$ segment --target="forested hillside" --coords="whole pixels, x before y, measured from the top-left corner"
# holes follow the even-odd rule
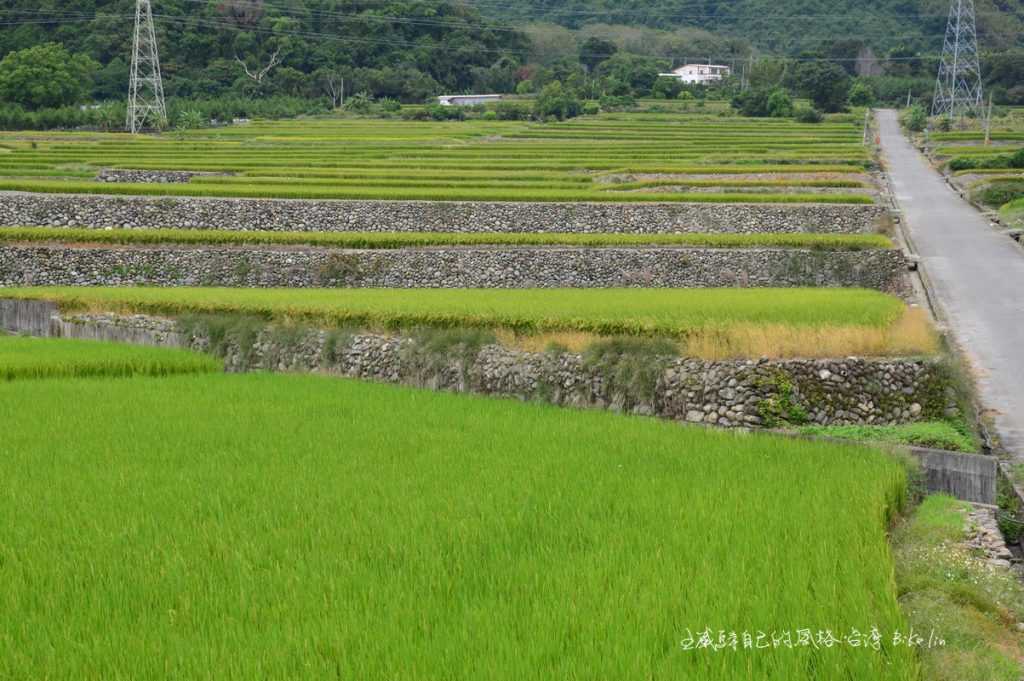
[[[908,93],[923,103],[931,96],[946,18],[946,0],[683,0],[521,0],[504,4],[491,0],[152,0],[166,93],[174,105],[209,118],[256,115],[278,116],[325,110],[342,104],[342,95],[366,94],[354,102],[377,100],[394,112],[399,102],[419,103],[443,93],[486,92],[538,95],[550,86],[551,111],[578,110],[571,100],[612,100],[613,107],[645,97],[677,98],[683,86],[658,74],[682,62],[714,60],[733,65],[733,77],[714,85],[716,99],[728,99],[749,88],[758,96],[742,110],[766,110],[767,93],[777,87],[813,100],[824,111],[842,110],[851,91],[859,104],[904,101]],[[114,126],[124,116],[115,107],[126,97],[135,0],[5,0],[0,6],[0,127]],[[983,76],[997,103],[1024,103],[1024,0],[977,0]],[[79,104],[108,103],[109,112],[82,114]],[[698,86],[684,95],[702,100],[707,93]],[[232,101],[229,106],[198,106],[216,99]]]
[[[515,22],[544,21],[575,29],[592,24],[618,24],[665,28],[688,26],[747,40],[760,49],[790,54],[808,50],[818,50],[839,39],[857,39],[883,53],[898,47],[918,51],[940,50],[949,7],[947,0],[681,0],[519,0],[505,3],[485,2],[475,3],[491,16]],[[1024,2],[1020,0],[976,0],[978,29],[983,49],[1000,49],[1024,45]]]
[[[383,97],[421,98],[443,90],[492,89],[502,84],[488,81],[511,78],[511,69],[526,57],[527,41],[521,33],[490,25],[468,4],[443,0],[372,0],[365,2],[330,0],[153,0],[153,8],[169,95],[200,96],[217,94],[229,89],[252,93],[305,94],[312,80],[328,77],[329,71],[348,76],[348,91],[365,89]],[[135,0],[6,0],[0,13],[0,58],[9,52],[49,42],[62,43],[69,52],[86,54],[99,64],[94,94],[97,98],[122,97],[126,88]],[[238,60],[242,60],[255,75],[275,57],[278,63],[260,83],[248,76]]]

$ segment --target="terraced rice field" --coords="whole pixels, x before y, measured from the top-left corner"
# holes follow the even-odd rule
[[[110,288],[40,287],[4,289],[4,298],[52,300],[69,310],[100,310],[178,314],[236,312],[270,318],[399,328],[418,325],[504,328],[525,331],[569,330],[635,334],[652,333],[682,334],[695,328],[743,323],[777,323],[798,326],[843,325],[884,326],[899,318],[906,305],[896,297],[874,291],[850,289],[525,289],[521,290],[471,289],[326,289]]]
[[[888,237],[876,234],[842,235],[800,233],[765,234],[725,234],[703,233],[649,235],[645,234],[510,233],[380,232],[259,232],[216,230],[55,228],[37,227],[0,227],[0,243],[47,242],[132,245],[138,244],[279,245],[302,245],[354,249],[387,249],[434,246],[478,246],[482,245],[610,247],[627,246],[677,246],[723,248],[794,248],[818,250],[850,250],[889,249],[895,247]]]
[[[0,678],[299,678],[510,680],[569,678],[813,681],[823,679],[913,680],[918,666],[913,648],[891,645],[894,632],[908,630],[897,601],[885,526],[904,500],[905,475],[900,465],[877,450],[716,432],[649,420],[311,377],[253,374],[161,378],[48,380],[0,384],[0,479]],[[737,648],[686,650],[682,643],[706,628],[737,632]],[[800,644],[800,630],[840,639],[839,645]],[[880,644],[853,647],[848,637],[864,640],[877,628]],[[785,631],[790,644],[754,649]]]
[[[133,137],[117,134],[3,133],[0,137],[0,191],[10,191],[302,198],[542,201],[830,202],[835,203],[872,203],[870,183],[862,174],[872,161],[861,143],[860,126],[844,122],[803,125],[788,121],[772,121],[698,115],[603,115],[554,124],[488,121],[438,123],[328,119],[268,122],[154,137]],[[100,168],[197,171],[229,174],[194,177],[189,183],[115,185],[91,180]],[[670,175],[653,182],[634,178],[638,174]]]
[[[0,335],[0,381],[35,378],[102,376],[111,377],[144,376],[164,376],[178,374],[219,371],[223,368],[220,362],[209,356],[177,349],[155,348],[68,339],[41,339],[5,336]]]
[[[506,290],[268,289],[42,288],[4,289],[4,297],[54,301],[66,310],[178,316],[194,314],[247,315],[279,321],[388,331],[433,328],[482,328],[497,332],[503,343],[531,350],[542,350],[552,341],[579,351],[596,338],[617,335],[665,336],[676,340],[681,354],[710,359],[746,357],[812,357],[928,355],[938,352],[937,336],[923,311],[909,309],[900,299],[874,291],[851,289],[581,289]]]

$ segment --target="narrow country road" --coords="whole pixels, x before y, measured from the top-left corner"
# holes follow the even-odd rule
[[[1018,459],[1024,460],[1024,250],[1005,235],[1000,235],[979,212],[957,195],[909,142],[900,129],[895,110],[878,111],[882,148],[897,199],[904,213],[910,238],[921,259],[921,265],[929,282],[934,302],[972,366],[984,407],[995,411],[995,429],[1005,447]]]

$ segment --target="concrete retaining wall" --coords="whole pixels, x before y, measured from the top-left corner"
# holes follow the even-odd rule
[[[992,456],[959,453],[913,447],[910,452],[920,461],[925,477],[925,484],[928,491],[946,493],[963,500],[977,503],[997,504],[998,460]]]
[[[712,287],[864,287],[901,295],[907,292],[907,263],[901,250],[825,251],[794,249],[629,248],[497,247],[355,250],[303,248],[166,246],[162,247],[110,247],[27,245],[0,245],[0,286],[49,285],[146,285],[169,286],[290,287],[499,288]]]
[[[58,226],[132,228],[160,228],[301,231],[577,232],[652,233],[701,232],[749,233],[794,232],[851,233],[873,232],[888,213],[883,206],[850,204],[587,203],[548,203],[239,199],[0,193],[0,224],[26,226]]]

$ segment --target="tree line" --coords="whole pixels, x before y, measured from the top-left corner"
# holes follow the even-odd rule
[[[718,34],[694,27],[662,28],[588,23],[575,29],[536,22],[513,27],[482,15],[473,5],[453,0],[162,0],[154,8],[166,92],[171,103],[173,125],[183,112],[221,119],[254,115],[291,115],[331,110],[348,100],[357,108],[367,101],[422,103],[439,94],[486,93],[546,94],[551,106],[515,109],[523,116],[561,115],[584,108],[567,102],[602,101],[609,107],[624,106],[636,98],[706,98],[709,88],[685,85],[658,75],[684,62],[715,60],[732,66],[733,76],[709,89],[719,98],[732,98],[737,109],[749,115],[770,115],[787,110],[782,98],[808,97],[819,111],[838,111],[850,104],[925,102],[931,97],[937,56],[900,45],[878,53],[867,39],[850,37],[787,56],[766,56],[744,38]],[[134,0],[8,0],[0,33],[0,127],[114,127],[127,91]],[[1024,48],[985,53],[982,62],[986,83],[997,103],[1024,104]]]

